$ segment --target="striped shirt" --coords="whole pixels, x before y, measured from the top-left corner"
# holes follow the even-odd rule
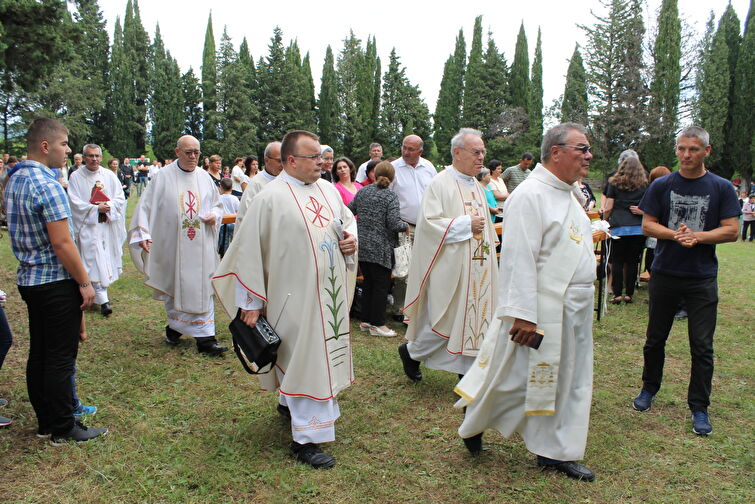
[[[54,253],[46,227],[47,223],[67,219],[69,230],[72,235],[71,213],[68,199],[53,170],[35,161],[28,160],[19,163],[10,171],[5,190],[5,202],[10,240],[14,254],[20,262],[17,273],[17,285],[22,286],[35,286],[71,278]]]

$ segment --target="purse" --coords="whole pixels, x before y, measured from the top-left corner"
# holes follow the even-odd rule
[[[241,311],[239,308],[236,316],[228,326],[231,333],[234,350],[244,369],[250,374],[266,374],[273,369],[277,360],[277,351],[281,343],[281,339],[263,316],[259,317],[255,326],[251,327],[240,319]],[[264,367],[270,365],[267,371],[259,371]],[[257,371],[252,370],[252,364],[256,367]]]
[[[408,275],[409,265],[411,260],[412,248],[412,239],[405,233],[401,233],[399,236],[399,246],[394,249],[394,265],[392,271],[392,277],[402,279]]]

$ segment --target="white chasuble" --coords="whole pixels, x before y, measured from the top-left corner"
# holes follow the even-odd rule
[[[465,176],[450,166],[435,177],[425,192],[415,233],[415,239],[408,277],[407,300],[404,312],[409,321],[406,337],[411,341],[429,330],[436,336],[447,340],[445,351],[453,355],[476,356],[495,311],[497,285],[496,236],[488,211],[484,193],[476,178]],[[464,216],[483,216],[485,229],[478,235],[472,236],[470,232],[460,240],[458,226]],[[470,220],[466,218],[463,223],[468,229]]]
[[[592,326],[596,262],[592,251],[590,223],[585,215],[571,210],[576,205],[571,186],[561,181],[546,169],[538,166],[506,201],[504,207],[500,281],[496,318],[478,358],[458,387],[463,397],[455,406],[466,406],[466,416],[458,432],[465,439],[492,427],[508,437],[515,432],[520,433],[529,450],[538,455],[558,460],[578,460],[583,458],[586,444],[592,391]],[[546,330],[539,351],[511,342],[509,333],[515,318],[526,320]],[[569,273],[554,271],[551,265],[562,260],[562,254],[568,255]],[[562,300],[542,302],[541,296],[559,292],[563,288]],[[548,372],[532,371],[541,362],[549,362]],[[484,368],[480,383],[474,383],[480,367]],[[555,397],[550,396],[551,388],[539,386],[555,384]],[[560,321],[560,334],[554,328]],[[544,390],[550,391],[545,396],[539,393]],[[565,252],[567,246],[574,250]]]
[[[354,381],[350,338],[349,311],[353,296],[356,268],[348,265],[339,248],[335,221],[342,221],[343,229],[356,236],[356,222],[330,182],[322,180],[306,185],[283,173],[254,198],[246,216],[236,229],[235,236],[213,279],[213,286],[218,297],[230,317],[236,316],[236,281],[251,294],[264,302],[267,318],[281,338],[276,367],[283,377],[280,381],[273,372],[260,376],[264,388],[272,390],[279,386],[281,394],[324,401],[332,398]]]
[[[236,224],[240,224],[243,220],[254,196],[262,190],[270,181],[275,180],[276,177],[262,170],[252,177],[244,191],[240,200],[239,207],[236,214]]]
[[[217,189],[208,174],[199,168],[189,172],[183,171],[175,162],[158,171],[139,201],[132,218],[130,234],[130,246],[132,257],[137,268],[145,274],[145,284],[154,289],[155,298],[165,300],[165,296],[172,298],[172,306],[176,311],[192,314],[206,314],[212,310],[210,279],[218,263],[216,244],[218,221],[222,218],[223,210]],[[152,239],[150,253],[144,253],[137,243],[143,239]],[[213,215],[215,219],[210,225],[201,219]]]
[[[119,278],[122,268],[123,243],[126,237],[125,223],[126,213],[126,202],[122,187],[115,174],[107,169],[100,167],[95,172],[85,168],[79,169],[70,176],[68,194],[71,205],[74,237],[84,265],[92,282],[99,283],[101,288],[106,288]],[[93,192],[101,191],[109,200],[110,211],[101,217],[97,205],[91,203]]]

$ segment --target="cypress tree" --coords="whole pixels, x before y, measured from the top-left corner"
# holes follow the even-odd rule
[[[304,117],[303,121],[305,130],[314,132],[317,128],[316,111],[316,103],[314,82],[312,74],[309,51],[302,60],[301,69],[301,78],[304,82],[304,88],[305,108],[302,113]]]
[[[543,83],[542,79],[543,65],[541,34],[540,28],[538,28],[538,34],[531,74],[529,101],[529,118],[530,122],[528,136],[532,151],[538,150],[542,140],[543,128]]]
[[[216,48],[212,22],[211,12],[208,17],[204,43],[201,71],[202,91],[203,113],[203,151],[213,154],[217,153],[219,149],[218,137],[219,133],[218,115],[217,108],[217,71]]]
[[[120,18],[116,18],[113,43],[111,53],[109,79],[110,83],[107,104],[107,121],[110,126],[108,138],[108,150],[115,156],[120,158],[134,156],[137,150],[132,133],[131,125],[136,112],[133,98],[134,92],[134,82],[127,65],[122,31],[120,22]]]
[[[200,82],[194,73],[193,69],[190,67],[188,71],[182,75],[181,80],[183,100],[183,115],[185,119],[183,129],[183,133],[193,135],[202,142],[202,110],[201,106],[202,98],[202,94]]]
[[[755,21],[753,21],[753,1],[751,0],[750,6],[746,20],[744,36],[740,47],[734,80],[733,110],[731,135],[732,141],[731,153],[732,167],[735,173],[739,173],[750,187],[755,159],[751,147],[755,147],[755,83]]]
[[[150,114],[152,126],[152,150],[159,159],[173,158],[175,142],[182,133],[184,122],[182,88],[177,84],[180,80],[180,70],[177,63],[165,49],[158,24],[155,31],[154,41],[152,46],[150,75],[152,79],[152,90],[150,108]]]
[[[257,74],[258,82],[257,95],[260,117],[259,137],[262,144],[281,139],[288,129],[286,122],[286,107],[285,100],[288,84],[281,79],[284,74],[286,51],[283,45],[283,33],[279,26],[275,26],[268,48],[268,56],[261,58],[257,66]]]
[[[344,41],[344,46],[338,57],[337,68],[338,95],[341,114],[341,125],[342,155],[352,158],[361,153],[359,151],[361,140],[359,136],[364,125],[364,120],[360,110],[359,84],[361,75],[363,82],[365,77],[363,73],[365,66],[364,61],[365,55],[360,41],[351,30],[348,37]]]
[[[718,174],[724,173],[725,169],[721,166],[722,148],[725,143],[725,127],[729,106],[729,98],[730,76],[728,69],[728,47],[726,41],[725,28],[720,24],[713,37],[710,49],[703,55],[702,70],[699,93],[699,117],[700,125],[707,130],[710,136],[711,154],[706,160],[706,167]]]
[[[443,147],[450,145],[450,140],[461,126],[461,116],[459,112],[462,108],[464,89],[464,77],[466,66],[466,47],[463,32],[460,28],[456,41],[454,53],[450,55],[445,65],[434,116],[434,138],[440,149],[439,154],[444,163],[450,163],[450,155]]]
[[[722,156],[718,174],[730,179],[734,172],[734,166],[736,162],[733,158],[733,154],[736,150],[732,127],[736,104],[735,95],[735,77],[741,42],[740,29],[740,21],[730,2],[723,14],[719,23],[719,30],[724,30],[724,36],[728,50],[728,56],[729,90],[728,94],[729,106],[724,129],[724,144],[720,146]]]
[[[308,94],[309,90],[309,83],[307,78],[304,74],[302,61],[299,48],[296,41],[292,41],[286,50],[285,57],[285,62],[282,80],[287,83],[285,91],[286,95],[283,101],[285,113],[285,118],[284,122],[287,130],[302,130],[311,127],[310,116],[311,105]]]
[[[482,46],[482,28],[481,24],[482,16],[478,16],[475,20],[472,43],[465,78],[465,83],[463,99],[463,126],[481,129],[485,129],[485,124],[487,113],[485,73]]]
[[[675,163],[675,156],[671,147],[677,130],[681,74],[680,60],[681,56],[681,23],[676,0],[663,0],[658,19],[658,32],[654,42],[652,54],[653,60],[652,77],[648,115],[648,131],[650,135],[647,146],[643,151],[643,159],[649,167],[660,165],[671,166]]]
[[[125,60],[125,66],[117,71],[122,72],[127,72],[133,82],[131,98],[134,104],[133,113],[129,123],[129,129],[133,138],[132,148],[134,149],[132,155],[144,153],[146,149],[146,135],[147,101],[150,90],[149,63],[149,38],[142,24],[139,11],[138,0],[129,0],[123,28],[123,40]]]
[[[321,143],[332,146],[336,151],[340,151],[339,127],[340,117],[340,107],[337,92],[337,79],[334,66],[334,58],[331,46],[327,46],[326,53],[322,72],[320,89],[318,101],[318,131]]]
[[[567,72],[566,81],[562,103],[561,112],[561,122],[573,122],[587,126],[588,122],[588,100],[586,74],[579,48],[579,44],[576,44]]]
[[[529,110],[529,61],[527,40],[522,21],[517,38],[514,57],[511,68],[511,72],[509,80],[509,85],[511,97],[511,106],[522,108],[526,114]]]

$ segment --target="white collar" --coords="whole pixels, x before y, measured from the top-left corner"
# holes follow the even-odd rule
[[[284,170],[282,170],[280,174],[275,178],[279,178],[285,182],[293,183],[299,186],[303,186],[307,185],[302,181],[290,175]]]
[[[274,176],[269,173],[265,170],[261,170],[263,171],[261,172],[263,176],[264,177],[269,181],[275,180],[276,176]]]
[[[455,177],[459,180],[463,182],[468,182],[466,183],[472,182],[475,177],[467,175],[462,173],[452,165],[448,165],[447,168],[451,170]]]

